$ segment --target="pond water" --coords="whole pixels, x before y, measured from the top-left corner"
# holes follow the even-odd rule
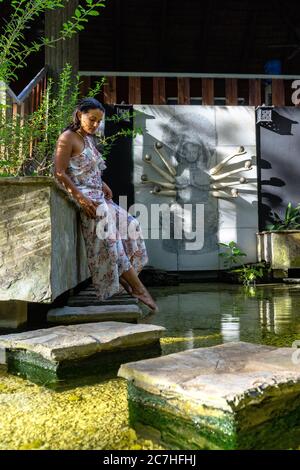
[[[58,392],[33,384],[26,380],[7,374],[3,366],[0,373],[0,449],[160,449],[161,447],[152,441],[143,439],[129,427],[125,380],[115,377],[107,379],[95,376],[92,383],[78,378],[78,383],[66,384],[65,388]],[[193,348],[206,347],[232,341],[245,341],[276,346],[292,346],[293,341],[300,339],[300,286],[278,284],[245,288],[241,286],[216,283],[204,283],[200,284],[183,284],[178,286],[150,289],[159,304],[160,312],[143,318],[143,323],[151,323],[164,326],[167,330],[165,336],[161,341],[162,355]]]

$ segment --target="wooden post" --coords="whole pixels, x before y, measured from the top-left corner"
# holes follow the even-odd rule
[[[214,105],[214,79],[208,78],[203,78],[202,81],[202,105]]]
[[[86,96],[91,85],[91,77],[87,76],[82,76],[80,79],[80,93],[82,97]]]
[[[185,105],[191,104],[190,103],[190,79],[186,77],[180,77],[182,78],[177,78],[178,94],[178,104]]]
[[[225,85],[226,105],[238,105],[238,94],[237,79],[231,78],[227,78],[225,81]]]
[[[284,83],[282,79],[272,79],[272,105],[277,106],[285,106],[285,94]]]
[[[103,88],[104,92],[104,103],[109,104],[116,104],[117,100],[116,80],[116,77],[106,77],[106,82]]]
[[[48,74],[56,80],[62,69],[67,62],[71,64],[74,76],[78,73],[79,63],[79,35],[75,34],[72,38],[57,42],[55,47],[45,47],[45,63],[48,67]],[[70,19],[79,3],[79,0],[69,0],[66,4],[64,8],[54,9],[56,10],[50,10],[45,13],[45,36],[51,39],[54,39],[58,37],[63,23]]]
[[[259,106],[262,104],[261,93],[261,80],[259,79],[249,79],[249,106]]]
[[[166,95],[165,78],[163,77],[153,77],[153,104],[166,104]]]
[[[129,77],[129,104],[141,104],[141,81],[140,77]]]

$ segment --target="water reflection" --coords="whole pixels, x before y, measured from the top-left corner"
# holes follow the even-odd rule
[[[160,307],[160,312],[145,319],[144,322],[157,324],[167,327],[167,333],[162,345],[163,354],[193,348],[213,345],[231,341],[246,341],[277,346],[291,346],[293,340],[300,338],[300,287],[278,284],[245,288],[241,286],[225,284],[208,283],[206,284],[187,284],[176,287],[156,288],[151,289]]]
[[[78,377],[71,385],[72,389],[59,392],[40,387],[18,377],[11,376],[0,368],[0,414],[2,418],[0,429],[0,449],[7,449],[129,449],[160,449],[157,444],[137,436],[131,428],[128,419],[126,380],[113,378],[104,380],[103,373],[97,377],[93,378],[94,382]],[[142,321],[167,327],[166,335],[161,342],[163,354],[194,348],[211,346],[230,341],[245,341],[278,346],[291,346],[296,339],[300,339],[300,286],[271,285],[245,289],[241,286],[236,286],[225,284],[186,284],[174,287],[150,289],[156,298],[160,308],[160,312],[147,317]]]
[[[221,330],[223,343],[227,342],[240,341],[240,325],[239,318],[236,318],[228,314],[224,314],[223,316],[222,314],[221,325]]]

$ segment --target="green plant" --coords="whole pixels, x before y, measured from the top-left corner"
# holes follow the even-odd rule
[[[271,214],[271,218],[273,219],[273,223],[269,225],[265,228],[269,231],[291,230],[300,229],[300,203],[295,207],[292,206],[291,202],[289,202],[287,207],[285,213],[284,219],[281,219],[277,213],[273,212]]]
[[[218,255],[224,259],[224,267],[229,268],[228,273],[237,273],[239,277],[240,281],[242,281],[244,285],[248,286],[256,283],[257,278],[263,278],[267,270],[268,272],[268,267],[266,262],[253,263],[245,265],[246,264],[241,263],[241,258],[247,256],[247,253],[242,252],[235,242],[233,240],[227,244],[223,243],[218,243],[219,246],[227,248],[226,250]],[[237,265],[240,264],[242,265],[233,269],[233,265]]]
[[[80,95],[80,86],[79,77],[74,81],[71,66],[67,63],[59,78],[58,84],[54,87],[51,78],[38,110],[25,117],[0,112],[0,176],[22,176],[31,175],[48,176],[52,175],[53,163],[53,156],[57,139],[62,130],[66,127],[71,120],[73,111]],[[128,129],[122,129],[111,136],[103,137],[98,137],[104,159],[108,156],[116,140],[122,137],[130,137],[142,133],[142,129],[138,128],[134,130]],[[100,92],[104,82],[104,77],[88,91],[88,96],[93,97]],[[128,111],[120,117],[114,115],[104,120],[117,122],[127,117],[131,117],[135,114]]]
[[[26,30],[34,20],[38,18],[44,13],[48,11],[63,8],[68,4],[68,0],[10,0],[10,4],[12,12],[10,18],[5,22],[0,34],[0,81],[5,82],[7,84],[17,77],[16,71],[26,66],[26,61],[29,55],[39,51],[43,47],[54,47],[57,42],[70,38],[84,29],[84,25],[88,22],[88,17],[99,15],[99,9],[105,7],[105,0],[98,1],[92,0],[86,0],[76,7],[72,15],[63,24],[58,37],[42,37],[37,40],[30,43],[26,42],[25,34]],[[1,4],[5,0],[0,0]]]
[[[257,279],[259,278],[263,278],[264,274],[265,274],[266,264],[262,262],[258,263],[257,263],[249,265],[243,265],[242,267],[231,270],[231,272],[236,273],[238,273],[240,278],[244,285],[248,286],[251,284],[255,284]]]
[[[224,266],[226,268],[227,268],[231,269],[234,264],[238,264],[242,261],[240,261],[241,257],[247,256],[247,254],[241,251],[233,240],[227,244],[219,242],[218,245],[226,248],[226,251],[219,253],[219,256],[223,258]]]

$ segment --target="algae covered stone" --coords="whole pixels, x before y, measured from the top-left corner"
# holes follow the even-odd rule
[[[89,323],[76,325],[60,326],[32,331],[0,336],[0,347],[6,350],[8,370],[12,372],[17,372],[34,381],[43,382],[51,382],[64,371],[68,375],[72,375],[72,370],[77,373],[82,369],[83,373],[89,369],[97,368],[97,372],[107,372],[110,368],[132,359],[135,352],[140,352],[137,358],[150,357],[151,345],[156,346],[154,357],[160,350],[156,351],[159,347],[159,339],[163,334],[165,329],[159,326],[142,324],[138,325],[118,322],[103,322],[101,323]]]
[[[128,397],[131,423],[137,429],[152,432],[164,443],[171,447],[183,449],[248,449],[291,448],[298,445],[300,436],[300,365],[292,362],[292,355],[295,350],[291,348],[276,348],[240,342],[205,348],[194,349],[157,358],[122,365],[118,375],[128,380]]]

